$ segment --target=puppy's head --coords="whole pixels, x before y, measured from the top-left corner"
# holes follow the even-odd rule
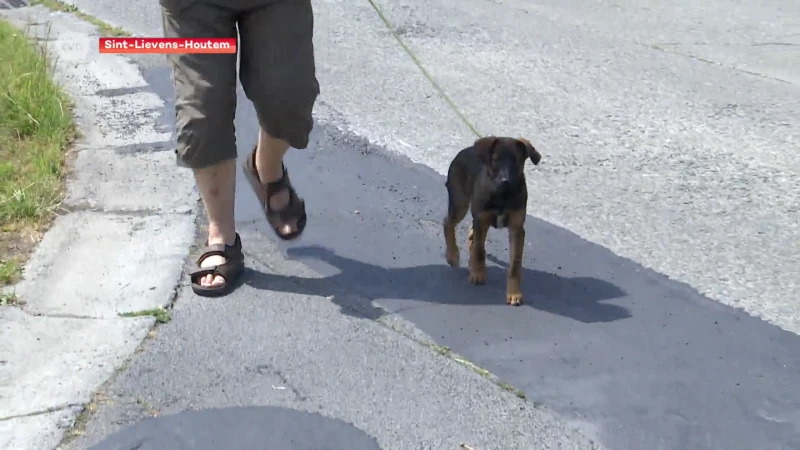
[[[474,145],[478,154],[485,166],[488,175],[499,191],[507,191],[512,190],[524,180],[524,169],[525,161],[529,158],[534,165],[540,164],[541,156],[528,140],[521,138],[515,138],[488,136],[477,140]]]

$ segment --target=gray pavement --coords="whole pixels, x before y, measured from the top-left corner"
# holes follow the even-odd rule
[[[363,432],[384,449],[449,449],[464,441],[477,449],[585,448],[591,444],[572,427],[604,447],[618,449],[800,449],[800,397],[793,383],[800,375],[800,326],[797,301],[798,245],[798,118],[798,6],[792,2],[673,4],[669,7],[642,1],[625,3],[490,1],[377,2],[383,16],[451,100],[445,102],[391,33],[370,2],[316,1],[319,69],[323,90],[312,147],[288,157],[293,178],[309,204],[309,227],[301,243],[275,244],[243,183],[237,200],[238,220],[251,266],[243,287],[225,301],[197,299],[181,286],[171,323],[161,326],[118,376],[94,397],[96,410],[69,449],[108,448],[180,422],[190,437],[208,418],[245,416],[254,423],[286,416],[271,407],[288,407],[338,419],[330,433]],[[531,199],[525,267],[526,307],[506,308],[502,295],[505,235],[489,236],[493,264],[488,285],[476,288],[444,264],[439,224],[444,210],[443,170],[451,157],[475,137],[470,127],[482,133],[525,135],[544,153],[544,164],[529,173]],[[80,0],[76,4],[94,15],[142,35],[160,34],[157,5]],[[146,81],[162,100],[164,117],[171,117],[169,76],[159,58],[140,58]],[[256,133],[252,107],[242,99],[237,119],[240,150],[252,148]],[[463,356],[524,392],[524,401],[455,361]],[[300,424],[283,428],[312,440],[324,438]],[[199,409],[209,413],[145,421],[140,419]],[[209,439],[185,448],[221,448]],[[263,405],[266,409],[217,409]]]
[[[547,158],[531,185],[530,213],[691,286],[718,302],[741,309],[793,332],[800,332],[799,286],[800,260],[800,165],[798,158],[800,127],[796,113],[800,108],[800,5],[792,0],[737,2],[729,0],[661,2],[646,0],[624,2],[493,0],[375,0],[386,19],[479,133],[523,135],[531,139]],[[322,95],[317,114],[322,120],[443,173],[454,154],[476,136],[439,96],[395,39],[368,0],[316,0],[316,40]],[[69,0],[86,11],[143,36],[161,33],[157,2],[126,4],[110,0]]]
[[[385,411],[374,407],[370,391],[359,385],[364,401],[340,394],[344,368],[370,374],[368,383],[400,383],[411,358],[395,349],[378,351],[383,372],[373,370],[370,355],[337,327],[338,320],[361,320],[358,329],[371,329],[376,323],[392,323],[421,340],[443,345],[523,391],[529,403],[542,406],[609,449],[793,449],[800,445],[799,396],[792,384],[800,373],[800,337],[706,298],[693,290],[544,221],[530,217],[524,281],[528,295],[527,307],[509,308],[504,304],[502,268],[508,254],[503,233],[491,234],[489,248],[493,264],[488,285],[477,289],[467,283],[465,270],[452,271],[443,261],[439,221],[445,209],[441,176],[429,168],[392,155],[334,127],[318,125],[309,151],[293,153],[288,160],[294,179],[301,179],[310,214],[308,230],[301,243],[274,245],[270,233],[256,212],[254,195],[241,183],[238,221],[253,267],[243,286],[229,302],[211,302],[184,295],[178,300],[176,318],[111,388],[109,395],[122,405],[146,403],[156,411],[252,404],[276,404],[269,395],[247,383],[254,375],[240,361],[245,354],[269,359],[270,366],[295,388],[294,397],[313,398],[322,406],[301,402],[306,409],[325,411],[338,401],[337,414],[377,438],[382,448],[413,448],[414,438],[426,448],[452,448],[453,443],[438,438],[442,425],[428,427],[428,435],[415,435],[408,441],[384,437],[383,423],[397,423],[404,432],[414,427],[395,415],[411,420],[430,407],[405,408],[404,401],[418,402],[409,384],[402,402],[391,390],[392,403]],[[98,437],[136,420],[124,407],[101,408],[87,436]],[[243,137],[240,147],[243,157],[256,131],[250,106],[242,101],[236,126]],[[313,320],[305,295],[339,305],[339,315],[325,308],[324,326]],[[163,69],[150,69],[145,75],[154,89],[168,99],[171,89]],[[456,399],[478,393],[460,393],[441,401],[426,384],[426,401],[444,402],[461,411]],[[514,448],[515,442],[472,436],[484,448]],[[296,316],[281,308],[283,295],[295,298]],[[363,361],[342,362],[354,345]],[[358,421],[367,407],[371,421]],[[433,412],[427,423],[440,423]],[[436,373],[432,367],[412,372]],[[236,351],[223,350],[236,341]],[[367,338],[372,346],[381,339]]]
[[[570,426],[454,361],[392,329],[390,317],[379,322],[341,313],[337,301],[351,304],[356,312],[362,303],[357,294],[327,282],[302,264],[285,261],[281,251],[254,226],[241,225],[242,241],[254,244],[248,247],[250,268],[245,285],[223,301],[200,299],[182,286],[169,323],[158,328],[157,333],[129,363],[126,370],[100,394],[95,414],[68,450],[113,448],[120,440],[112,434],[153,416],[166,417],[182,411],[267,405],[317,413],[340,420],[376,439],[382,450],[427,449],[457,449],[461,442],[479,449],[592,449],[592,443],[572,430]],[[304,435],[323,441],[312,419],[286,423],[284,432],[298,439]],[[192,434],[187,436],[197,444],[177,448],[218,450],[254,448],[244,442],[214,443]],[[293,277],[314,280],[327,288],[316,291],[305,290]],[[110,443],[93,447],[110,434]],[[168,427],[171,433],[185,439],[185,434]],[[350,448],[339,446],[321,446],[316,448]],[[149,433],[135,435],[142,441]],[[164,448],[151,441],[152,449]]]

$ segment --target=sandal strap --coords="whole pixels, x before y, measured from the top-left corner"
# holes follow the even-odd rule
[[[199,267],[189,272],[188,275],[192,281],[199,277],[203,277],[208,275],[212,275],[216,274],[217,265],[212,267],[200,268]]]
[[[206,251],[199,256],[196,261],[196,265],[200,266],[206,259],[213,256],[217,256],[226,257],[226,253],[224,249],[216,249],[212,250]]]
[[[284,164],[282,168],[283,174],[279,180],[267,183],[264,188],[265,190],[265,209],[269,212],[279,212],[272,209],[269,204],[272,197],[284,191],[287,191],[289,196],[288,204],[281,212],[289,210],[293,208],[295,204],[302,201],[299,197],[291,182],[288,171]]]
[[[255,160],[257,148],[257,146],[255,146],[249,158],[247,168],[252,174],[257,181],[264,193],[264,207],[269,209],[269,199],[284,190],[288,190],[290,195],[290,204],[296,201],[297,195],[290,181],[288,170],[285,164],[282,161],[282,174],[280,179],[271,182],[263,183],[258,173]]]
[[[205,251],[197,258],[196,263],[198,267],[208,258],[212,256],[219,256],[224,258],[229,262],[233,260],[243,260],[244,258],[241,248],[242,248],[241,241],[239,234],[237,233],[233,245],[220,244],[206,245]]]
[[[281,189],[285,188],[284,184],[286,184],[284,180],[286,180],[286,175],[288,175],[288,171],[286,169],[286,164],[281,163],[281,177],[279,180],[271,181],[265,185],[268,191],[271,189]]]
[[[284,187],[286,177],[288,173],[287,169],[284,163],[282,161],[282,175],[280,179],[272,182],[263,183],[257,170],[257,166],[255,161],[257,149],[257,144],[251,153],[249,157],[249,162],[248,167],[252,172],[255,177],[259,182],[266,190],[268,197],[271,189],[283,189]]]
[[[244,266],[243,261],[234,260],[215,266],[204,268],[198,268],[192,271],[188,274],[192,282],[197,282],[196,280],[201,277],[204,277],[208,275],[220,276],[227,282],[231,281],[240,273]]]
[[[304,201],[298,198],[293,198],[284,209],[280,210],[281,211],[268,210],[268,214],[277,216],[280,221],[285,223],[286,222],[294,220],[299,221],[306,218],[305,206]]]
[[[215,267],[215,274],[224,278],[226,282],[230,282],[241,272],[244,267],[244,261],[234,260]]]

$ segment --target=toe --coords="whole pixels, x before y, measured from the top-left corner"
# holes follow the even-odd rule
[[[223,277],[218,275],[218,276],[213,277],[213,279],[210,285],[212,287],[218,287],[223,285],[227,282],[226,281]]]
[[[283,235],[285,236],[289,235],[295,231],[295,227],[289,224],[286,224],[281,227],[279,232]]]
[[[218,287],[225,284],[226,281],[225,278],[219,275],[210,274],[204,276],[200,279],[199,284],[203,287],[211,288]]]
[[[200,281],[200,285],[204,287],[210,287],[214,279],[214,275],[209,274],[202,277]]]
[[[217,276],[213,274],[209,274],[204,276],[200,279],[199,284],[204,287],[215,287],[224,284],[224,278]],[[224,257],[216,255],[205,258],[200,265],[201,268],[209,268],[223,264],[227,261]]]

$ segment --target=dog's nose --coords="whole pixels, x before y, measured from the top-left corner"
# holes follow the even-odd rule
[[[499,190],[503,191],[508,189],[510,185],[510,178],[506,176],[502,176],[497,179],[497,185]]]

